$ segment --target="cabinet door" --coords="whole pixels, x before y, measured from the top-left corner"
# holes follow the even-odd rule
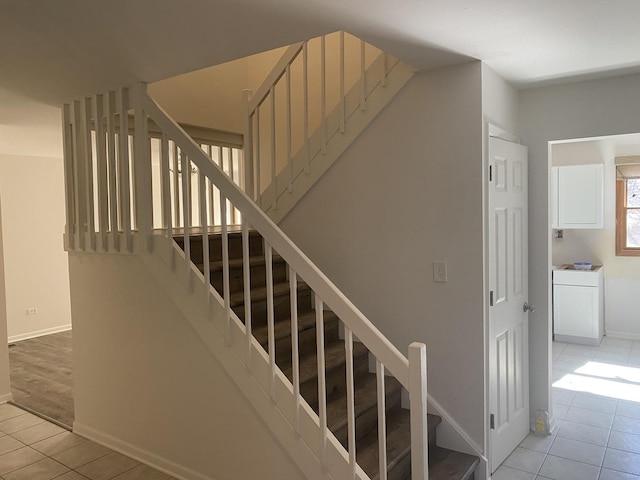
[[[598,287],[593,287],[566,285],[554,285],[553,309],[554,319],[554,334],[575,336],[579,337],[598,338],[598,317],[599,313],[598,296]]]
[[[604,164],[568,166],[559,167],[558,174],[558,228],[576,229],[603,228],[603,215],[604,205],[603,200],[604,178]]]

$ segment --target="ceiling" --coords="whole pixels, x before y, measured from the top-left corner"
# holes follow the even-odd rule
[[[140,81],[152,82],[344,28],[422,70],[479,58],[520,89],[547,83],[640,71],[640,3],[636,0],[308,0],[115,0],[108,2],[77,0],[0,0],[0,153],[6,153],[10,142],[23,144],[16,132],[32,127],[59,138],[59,114],[56,106],[73,98]],[[35,144],[32,137],[23,147],[33,155],[59,155],[59,142],[44,149]]]

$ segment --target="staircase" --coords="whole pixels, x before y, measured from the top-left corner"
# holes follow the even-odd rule
[[[302,280],[297,283],[296,301],[292,302],[287,265],[283,258],[274,253],[271,260],[271,274],[267,273],[264,241],[256,231],[250,231],[249,236],[249,265],[251,291],[249,308],[254,336],[267,352],[274,355],[276,364],[293,383],[292,348],[297,347],[299,354],[299,375],[300,393],[317,414],[321,400],[318,396],[317,339],[316,317],[312,292]],[[369,351],[361,342],[353,342],[353,367],[356,461],[371,479],[388,479],[407,480],[411,478],[410,448],[411,444],[409,410],[402,408],[401,401],[402,384],[392,377],[385,377],[383,402],[378,401],[376,375],[369,372]],[[323,321],[327,427],[346,449],[349,443],[346,365],[347,361],[340,319],[330,311],[323,311]],[[436,446],[436,429],[441,420],[437,415],[428,415],[429,461],[429,480],[474,480],[474,470],[479,461],[476,457]],[[230,306],[241,320],[245,320],[244,263],[241,231],[228,234]],[[210,235],[208,247],[210,282],[222,296],[224,288],[223,244],[221,235]],[[378,411],[382,407],[386,412],[386,451],[388,471],[381,474],[379,456]],[[192,262],[204,273],[202,236],[190,238],[189,252]],[[274,323],[272,331],[274,352],[269,352],[268,291],[267,276],[272,277]],[[292,336],[292,308],[296,308],[297,334]],[[184,251],[184,237],[178,237],[174,240]]]

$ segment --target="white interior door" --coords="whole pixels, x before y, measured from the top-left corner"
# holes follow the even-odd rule
[[[495,471],[529,432],[528,315],[524,307],[528,301],[527,150],[525,146],[490,137],[489,148],[489,158],[491,173],[489,184],[489,213],[488,217],[489,239],[489,257],[488,261],[490,300],[489,314],[490,396],[490,460],[491,472]]]

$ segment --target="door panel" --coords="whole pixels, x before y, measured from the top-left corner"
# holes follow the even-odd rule
[[[528,314],[523,311],[523,304],[528,301],[528,248],[527,183],[527,147],[491,138],[489,144],[489,159],[494,177],[489,183],[489,240],[489,256],[488,260],[489,288],[493,293],[493,305],[489,307],[489,348],[490,368],[489,379],[490,411],[494,420],[490,436],[490,461],[492,473],[518,445],[529,431],[528,357]]]

